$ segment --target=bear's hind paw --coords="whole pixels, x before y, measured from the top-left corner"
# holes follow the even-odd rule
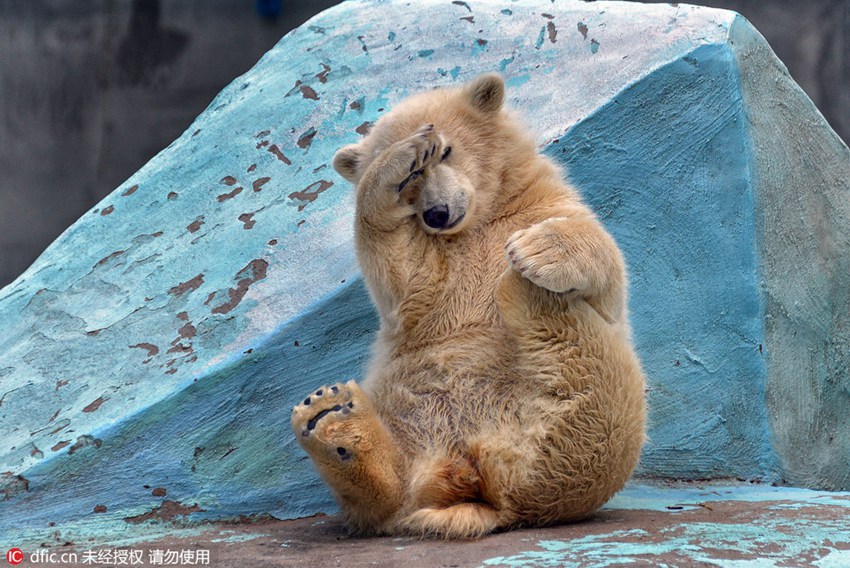
[[[361,410],[358,398],[359,389],[353,381],[347,384],[340,383],[330,386],[324,386],[308,396],[299,404],[294,407],[292,413],[292,425],[300,444],[310,453],[320,452],[341,461],[350,461],[354,456],[351,446],[356,439],[357,424],[345,424],[355,413]]]

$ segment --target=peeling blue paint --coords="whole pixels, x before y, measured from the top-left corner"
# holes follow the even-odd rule
[[[476,57],[486,50],[488,41],[482,38],[477,38],[472,45],[471,56]]]
[[[828,566],[845,559],[850,541],[850,525],[840,513],[827,518],[820,514],[821,507],[843,508],[850,516],[850,494],[818,492],[798,489],[752,485],[728,485],[720,484],[659,486],[632,484],[605,506],[605,510],[646,509],[662,512],[675,517],[681,515],[679,507],[671,512],[670,506],[678,503],[711,509],[711,505],[739,501],[755,506],[759,503],[778,508],[792,505],[798,510],[795,516],[764,514],[756,514],[742,518],[725,518],[712,522],[662,523],[658,529],[638,528],[593,534],[565,541],[539,540],[534,549],[510,556],[494,557],[484,561],[482,566],[527,567],[605,567],[651,563],[658,566],[658,556],[676,558],[675,565],[694,565],[777,568],[792,565],[804,565],[813,560],[815,566]]]
[[[438,72],[441,76],[445,77],[446,76],[450,76],[453,80],[457,79],[457,78],[461,71],[461,66],[455,66],[450,70],[446,70],[442,68],[438,68]]]
[[[517,75],[509,78],[506,82],[507,88],[517,88],[523,85],[528,82],[531,78],[530,74],[524,74],[520,75]]]
[[[539,50],[542,46],[543,45],[546,32],[546,27],[544,26],[542,27],[541,27],[536,41],[534,47]]]

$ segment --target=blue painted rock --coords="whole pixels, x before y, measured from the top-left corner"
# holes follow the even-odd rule
[[[848,152],[755,30],[734,13],[693,7],[601,2],[560,7],[544,1],[488,2],[354,2],[328,10],[288,35],[249,72],[224,90],[188,131],[63,234],[27,272],[0,293],[0,489],[0,532],[13,541],[123,534],[128,523],[146,526],[149,519],[219,518],[269,513],[285,519],[334,509],[330,497],[289,432],[289,408],[315,385],[359,376],[377,321],[357,272],[352,243],[352,190],[328,166],[335,149],[358,138],[378,116],[412,91],[465,81],[493,69],[507,77],[510,103],[537,133],[542,150],[563,165],[623,248],[631,270],[633,334],[650,380],[651,433],[640,470],[643,475],[681,478],[744,477],[825,488],[850,488],[850,377],[850,200]]]

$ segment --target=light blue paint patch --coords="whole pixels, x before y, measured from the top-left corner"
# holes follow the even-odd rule
[[[541,541],[537,543],[539,549],[523,552],[516,555],[485,560],[482,566],[505,566],[516,568],[529,566],[604,567],[628,564],[635,565],[651,562],[660,555],[676,558],[682,565],[700,564],[729,567],[776,568],[800,561],[811,554],[824,555],[827,565],[845,556],[846,551],[835,550],[836,543],[850,543],[850,529],[845,521],[815,520],[811,517],[792,519],[759,517],[739,524],[733,520],[721,523],[686,523],[661,529],[653,534],[638,529],[593,535],[566,541]]]
[[[218,543],[237,543],[248,542],[257,539],[272,536],[269,534],[256,533],[258,534],[237,534],[231,535],[221,538],[210,539],[212,540],[209,542]]]
[[[535,49],[539,50],[542,47],[546,33],[546,27],[544,26],[540,29],[538,37],[535,43]]]
[[[485,51],[487,47],[488,41],[482,38],[478,38],[473,42],[471,51],[471,55],[475,57],[479,56],[479,55]]]
[[[649,380],[649,436],[639,470],[679,478],[701,477],[700,473],[772,480],[779,479],[778,461],[770,442],[770,426],[766,409],[763,313],[758,277],[749,134],[733,57],[726,45],[708,45],[662,67],[620,93],[591,116],[577,124],[544,152],[566,165],[572,179],[623,249],[629,267],[634,335]]]
[[[502,9],[501,12],[501,14],[506,15],[511,15],[514,13],[509,9]]]
[[[702,483],[654,483],[638,480],[630,483],[603,507],[604,509],[619,510],[647,510],[672,513],[699,508],[701,503],[724,501],[740,501],[754,503],[777,503],[776,508],[796,508],[826,506],[846,507],[850,516],[850,492],[830,492],[788,487],[776,487],[765,484],[729,484],[721,481]],[[670,507],[682,507],[682,509],[670,509]]]
[[[451,76],[452,80],[455,80],[458,76],[461,70],[460,66],[456,66],[450,70],[446,70],[442,68],[438,68],[437,71],[442,77]]]
[[[832,550],[827,555],[813,563],[817,568],[845,568],[850,565],[850,550]]]
[[[516,88],[524,84],[529,81],[531,77],[527,72],[523,74],[511,77],[506,80],[506,84],[508,88]]]
[[[422,58],[426,58],[430,59],[433,54],[435,50],[433,49],[424,49],[426,50],[422,50],[418,51],[418,57]]]
[[[388,34],[388,40],[391,42],[395,40],[396,34],[394,31],[390,31]]]
[[[161,523],[144,523],[136,525],[128,525],[122,518],[112,515],[92,515],[85,518],[78,518],[56,527],[41,526],[35,527],[14,527],[0,531],[4,543],[13,543],[24,550],[62,546],[66,542],[73,542],[79,546],[95,547],[101,544],[107,544],[112,547],[127,547],[140,543],[169,537],[178,538],[189,538],[198,536],[210,528],[198,525],[185,526],[178,523],[167,522]]]
[[[589,46],[590,51],[592,54],[596,54],[599,50],[600,44],[597,40],[593,39],[591,39]]]
[[[514,62],[515,56],[512,55],[511,57],[500,60],[499,67],[501,73],[505,73],[506,70],[508,66],[509,65]]]

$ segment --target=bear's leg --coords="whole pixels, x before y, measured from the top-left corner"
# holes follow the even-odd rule
[[[526,385],[512,425],[507,417],[501,432],[484,434],[475,441],[479,470],[492,491],[510,501],[508,507],[517,509],[524,524],[546,524],[583,518],[592,513],[624,485],[638,461],[645,436],[644,380],[638,359],[630,345],[627,326],[612,325],[603,318],[598,309],[572,295],[551,291],[536,284],[509,267],[499,279],[496,298],[505,326],[512,331],[517,353],[516,370]]]
[[[410,466],[407,492],[409,499],[397,525],[402,532],[418,536],[436,536],[446,538],[477,538],[502,526],[501,517],[495,506],[487,501],[484,493],[483,480],[472,456],[452,457],[436,455],[430,456],[423,455],[418,457]]]
[[[425,508],[419,509],[409,515],[402,521],[401,525],[405,532],[418,536],[436,536],[448,539],[467,539],[478,538],[493,531],[501,526],[499,512],[488,504],[477,502],[465,502],[442,508]]]
[[[572,293],[582,298],[610,323],[620,321],[625,313],[626,292],[625,269],[621,253],[612,238],[590,212],[582,207],[575,207],[569,216],[552,218],[516,232],[510,237],[505,247],[508,254],[511,267],[531,282],[549,291],[560,293]]]
[[[396,447],[389,433],[380,421],[367,397],[353,380],[347,383],[320,388],[293,409],[292,424],[297,439],[310,456],[321,475],[332,489],[353,532],[371,534],[380,532],[384,523],[401,507],[403,496],[402,486],[399,476],[399,461]]]

